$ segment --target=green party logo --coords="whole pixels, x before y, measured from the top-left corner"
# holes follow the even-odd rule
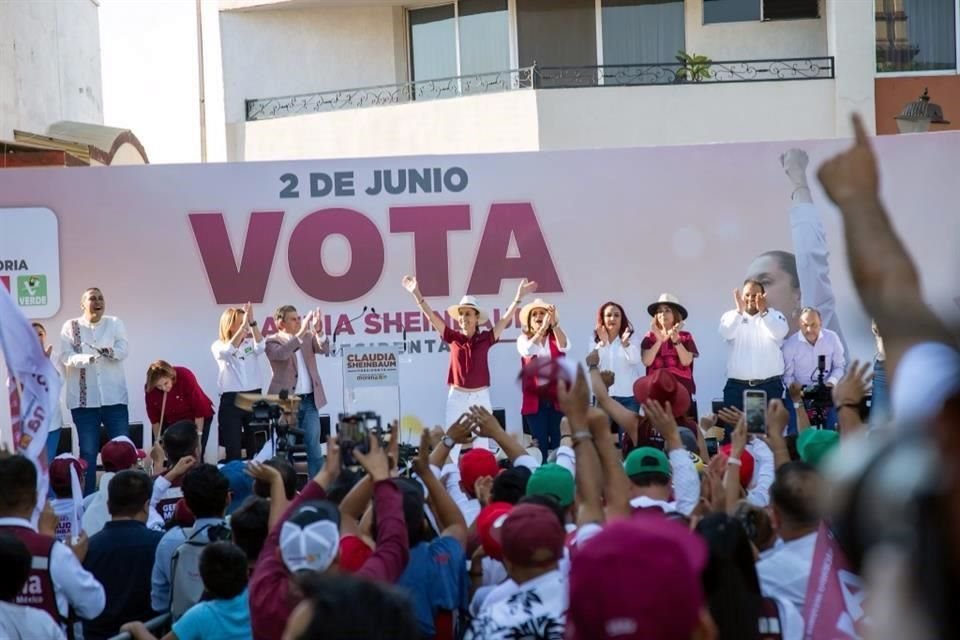
[[[24,275],[17,277],[17,290],[18,304],[21,306],[43,306],[48,304],[47,285],[47,277],[44,275]]]

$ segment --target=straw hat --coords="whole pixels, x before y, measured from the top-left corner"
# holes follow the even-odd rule
[[[533,310],[540,308],[541,309],[546,309],[551,306],[547,302],[540,298],[537,298],[521,308],[519,315],[521,326],[525,330],[529,328],[529,317]]]
[[[686,308],[681,305],[679,299],[673,295],[668,293],[664,293],[659,296],[657,301],[649,305],[647,309],[650,316],[655,316],[660,305],[665,304],[674,308],[679,314],[682,320],[686,320],[688,315]]]
[[[453,317],[457,317],[460,309],[465,307],[474,309],[478,315],[478,324],[485,324],[488,320],[488,315],[480,307],[475,296],[466,295],[461,298],[459,304],[449,306],[447,309],[448,314]]]

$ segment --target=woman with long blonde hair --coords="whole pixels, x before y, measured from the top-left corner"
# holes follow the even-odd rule
[[[218,387],[220,394],[218,428],[219,438],[226,451],[226,460],[241,459],[241,448],[245,448],[247,460],[256,454],[253,432],[245,426],[246,413],[234,405],[238,393],[261,394],[261,372],[258,362],[260,355],[265,352],[265,343],[254,315],[251,303],[247,303],[243,308],[228,308],[221,314],[218,340],[213,343],[211,349],[218,366]]]

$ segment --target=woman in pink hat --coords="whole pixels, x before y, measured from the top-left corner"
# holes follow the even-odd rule
[[[692,336],[689,332],[681,330],[688,315],[687,310],[680,303],[676,296],[665,292],[653,303],[648,306],[648,312],[652,318],[650,331],[646,334],[641,343],[642,360],[648,375],[657,370],[665,369],[674,375],[678,381],[685,386],[691,396],[695,394],[696,387],[693,378],[693,361],[699,354]]]
[[[569,349],[569,340],[560,327],[556,307],[539,298],[521,308],[520,321],[522,334],[518,337],[517,346],[523,369],[563,357]],[[521,415],[528,426],[542,454],[543,460],[547,460],[549,451],[558,449],[560,441],[560,424],[562,415],[557,406],[557,381],[555,377],[545,380],[535,375],[523,376]]]
[[[452,424],[472,406],[481,406],[492,411],[489,389],[491,383],[487,357],[490,348],[499,341],[500,336],[510,323],[517,308],[524,296],[535,291],[538,284],[524,278],[519,285],[516,295],[504,314],[491,330],[480,330],[480,325],[488,322],[488,316],[480,307],[475,297],[469,295],[463,296],[459,303],[448,308],[448,314],[457,319],[461,331],[451,330],[439,315],[434,312],[421,294],[416,277],[408,275],[402,279],[402,286],[414,296],[418,307],[429,319],[433,327],[450,347],[450,356],[447,380],[449,390],[446,408],[446,425]]]

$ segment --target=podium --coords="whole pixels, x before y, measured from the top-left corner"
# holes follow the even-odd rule
[[[340,349],[343,398],[343,413],[350,414],[369,411],[377,414],[381,417],[383,430],[388,430],[390,422],[401,420],[400,377],[401,348],[397,345],[368,345],[343,345]],[[401,438],[406,439],[402,433]]]

